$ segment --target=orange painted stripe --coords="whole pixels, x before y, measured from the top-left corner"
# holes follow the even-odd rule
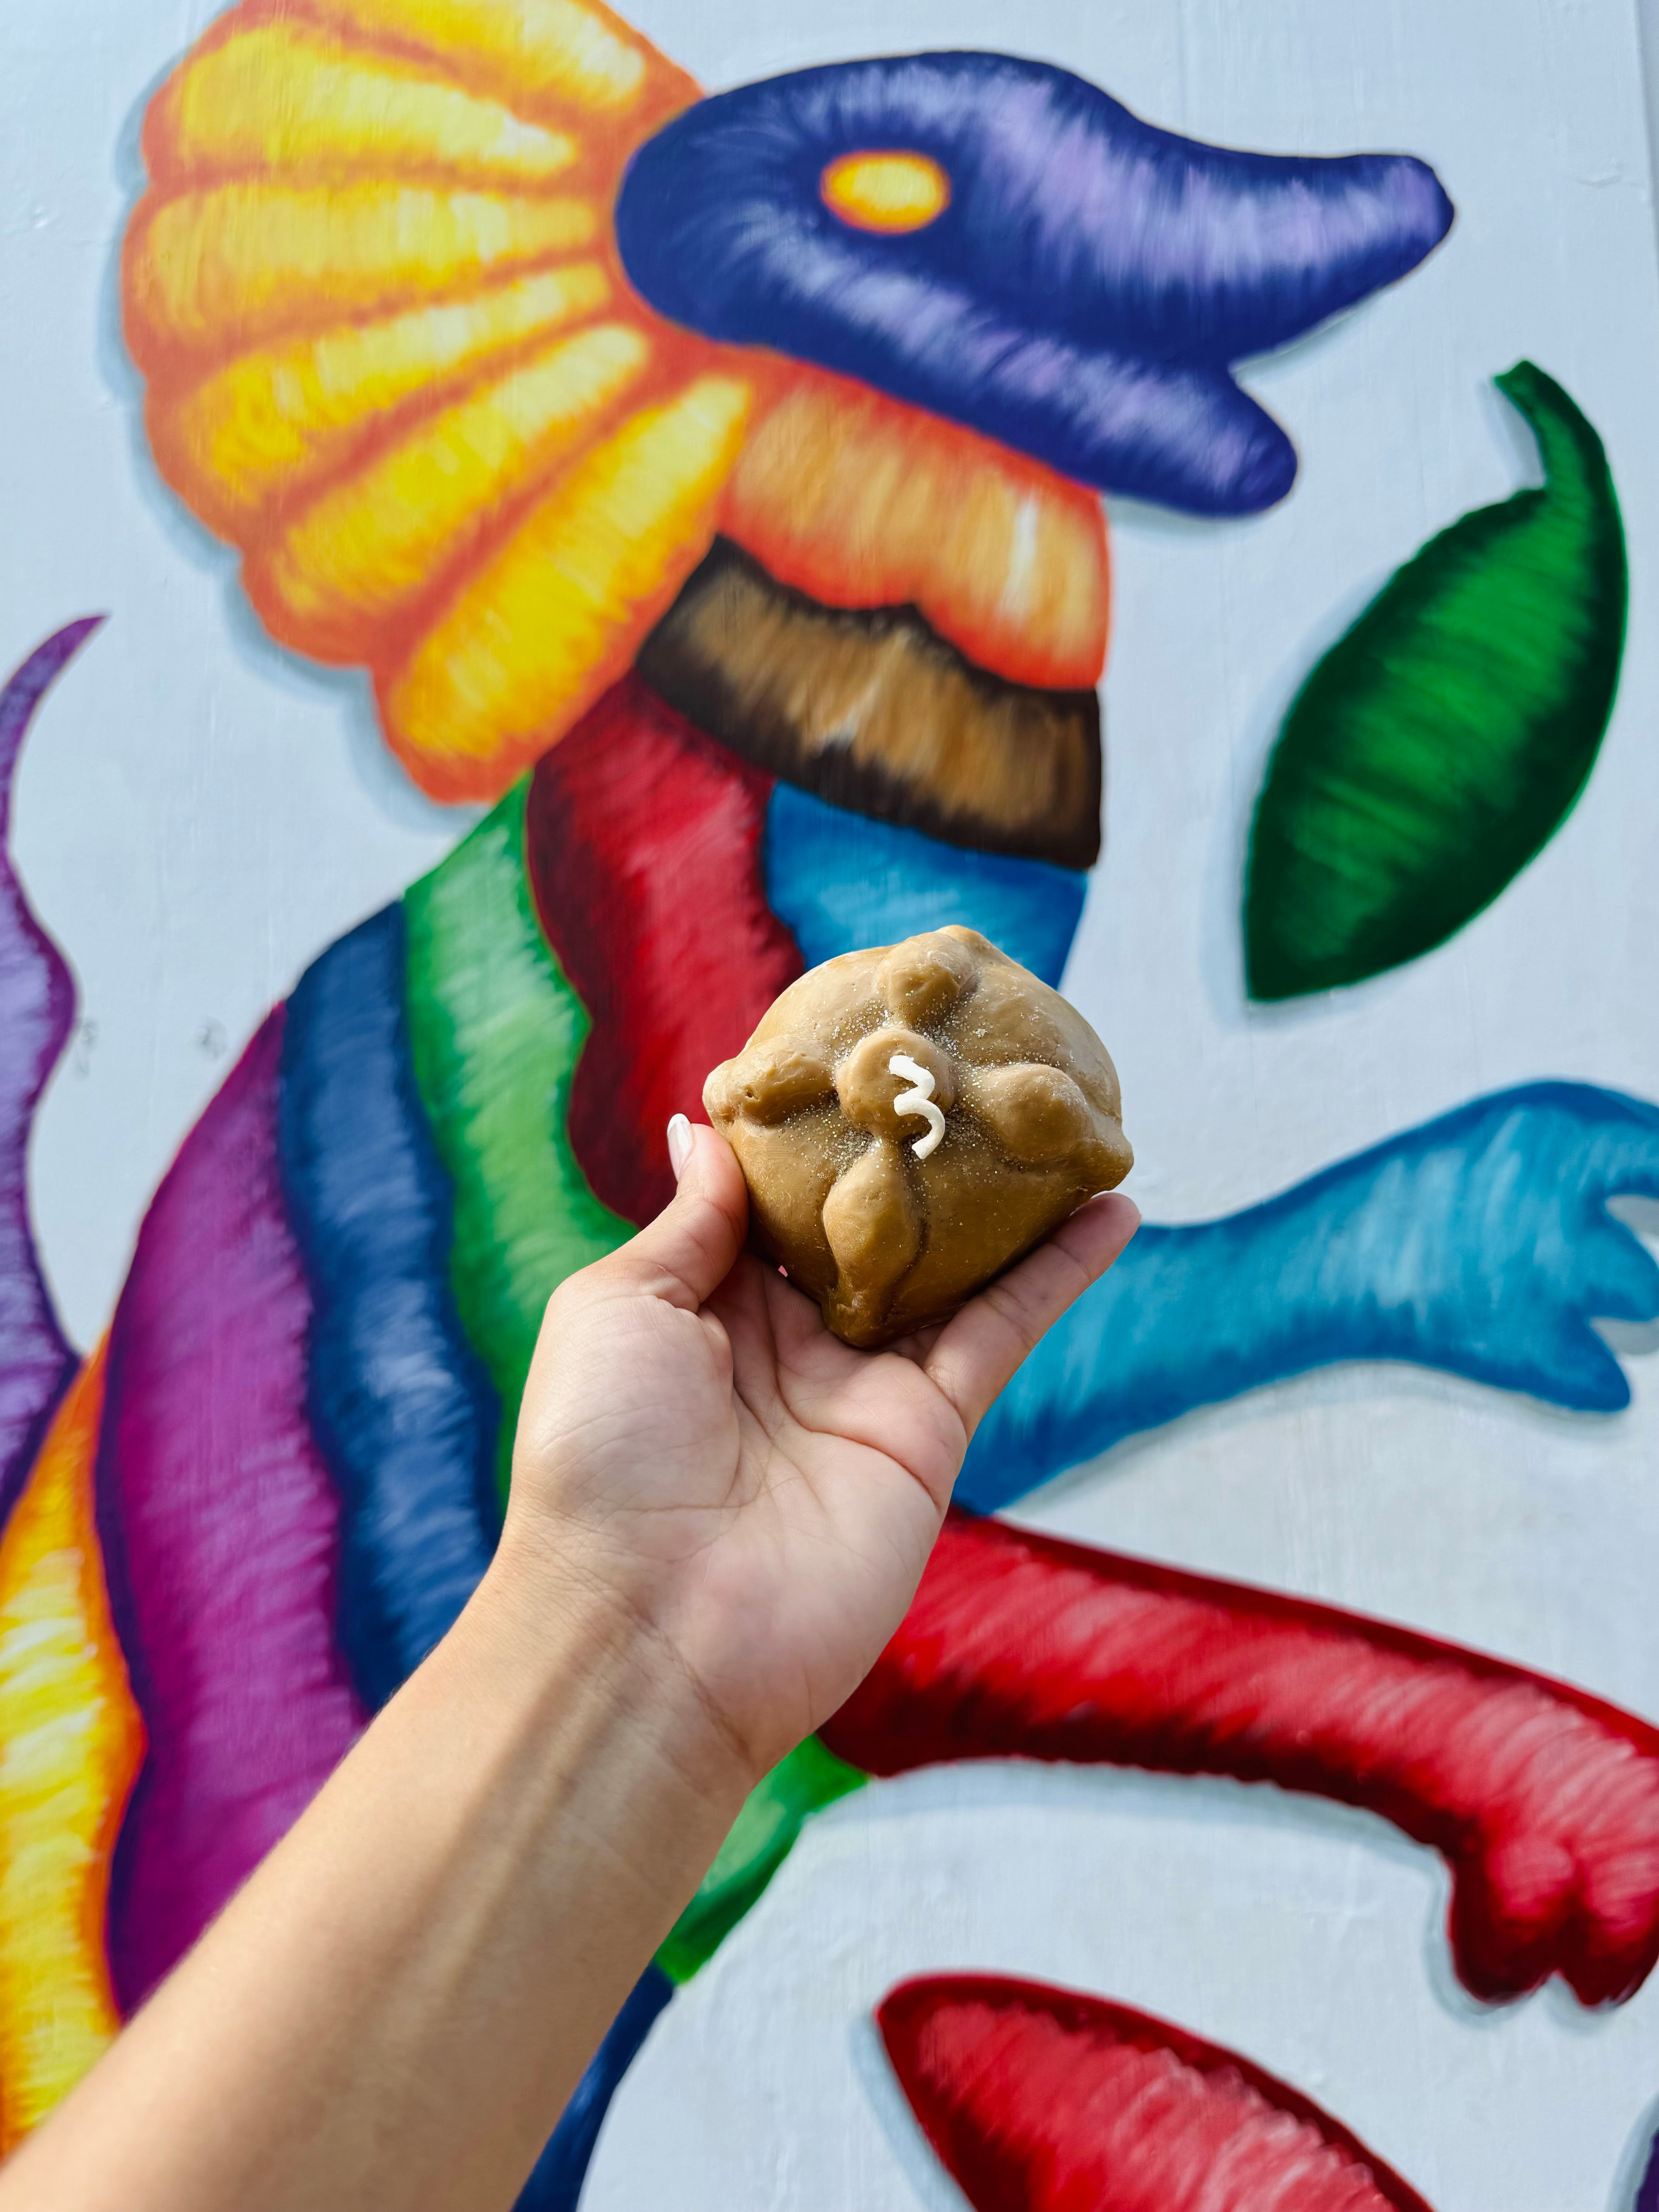
[[[726,492],[720,526],[781,582],[833,607],[865,608],[914,604],[935,629],[979,665],[1022,684],[1064,690],[1093,688],[1103,668],[1109,627],[1109,572],[1103,508],[1097,495],[979,434],[835,376],[802,371],[752,433]]]
[[[107,2046],[120,2026],[106,1962],[105,1931],[110,1864],[120,1821],[144,1752],[144,1734],[111,1616],[94,1513],[94,1468],[104,1395],[104,1350],[101,1345],[71,1385],[0,1540],[0,2155],[10,2149],[55,2106]]]

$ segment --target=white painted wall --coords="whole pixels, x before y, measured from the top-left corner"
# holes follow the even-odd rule
[[[632,18],[714,88],[814,61],[925,46],[1009,46],[1078,69],[1159,123],[1277,151],[1405,147],[1433,160],[1461,210],[1453,237],[1422,272],[1249,378],[1301,445],[1302,480],[1274,514],[1226,526],[1115,512],[1116,627],[1109,682],[1109,843],[1069,981],[1119,1058],[1139,1163],[1132,1188],[1154,1218],[1192,1218],[1237,1206],[1472,1094],[1538,1075],[1571,1075],[1659,1098],[1659,287],[1636,19],[1629,0],[840,0],[821,9],[753,0],[633,0]],[[591,2181],[592,2210],[886,2212],[952,2203],[882,2075],[866,2014],[894,1978],[922,1967],[994,1966],[1097,1988],[1239,2047],[1325,2102],[1447,2212],[1621,2212],[1659,2100],[1659,1984],[1616,2014],[1590,2019],[1556,1992],[1495,2014],[1477,2013],[1449,1977],[1439,1864],[1369,1820],[1218,1784],[988,1769],[876,1787],[820,1820],[752,1918],[665,2020],[618,2101]],[[160,73],[215,11],[156,0],[9,0],[0,36],[0,660],[8,667],[67,618],[106,609],[112,617],[46,708],[20,781],[16,848],[41,913],[77,969],[87,1029],[54,1083],[34,1147],[38,1213],[56,1289],[82,1342],[103,1325],[149,1189],[252,1025],[313,953],[444,851],[461,822],[416,797],[380,751],[360,682],[313,672],[267,645],[237,597],[229,562],[158,486],[137,434],[137,384],[115,338],[112,252],[136,179],[136,120]],[[1451,947],[1331,1004],[1249,1015],[1239,977],[1238,881],[1244,830],[1277,720],[1310,659],[1421,538],[1472,504],[1504,495],[1531,465],[1489,379],[1526,353],[1565,382],[1607,440],[1630,532],[1632,632],[1617,714],[1585,800],[1539,862]],[[1613,1421],[1578,1421],[1437,1377],[1376,1370],[1332,1373],[1200,1416],[1055,1486],[1031,1510],[1042,1526],[1370,1609],[1516,1656],[1659,1717],[1659,1363],[1626,1331],[1636,1405]]]

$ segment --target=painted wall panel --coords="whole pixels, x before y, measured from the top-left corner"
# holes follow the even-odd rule
[[[1267,513],[1213,520],[1109,495],[1112,633],[1103,685],[1104,831],[1065,981],[1117,1060],[1138,1163],[1128,1187],[1152,1223],[1188,1226],[1237,1215],[1474,1099],[1553,1080],[1658,1101],[1659,725],[1659,258],[1638,23],[1625,0],[1395,0],[1362,10],[1298,0],[1036,0],[1016,14],[983,0],[769,9],[742,0],[633,0],[628,21],[710,93],[870,54],[984,47],[1069,69],[1165,129],[1222,145],[1300,155],[1398,148],[1431,162],[1458,210],[1449,237],[1406,279],[1239,374],[1297,443],[1295,487]],[[1444,1869],[1372,1816],[1251,1786],[1102,1768],[962,1765],[873,1783],[817,1811],[756,1906],[654,2025],[599,2138],[584,2206],[946,2206],[961,2199],[926,2147],[880,2051],[872,2008],[903,1977],[979,1969],[1102,1993],[1247,2056],[1334,2114],[1443,2212],[1628,2212],[1659,2113],[1659,1991],[1589,2014],[1559,1984],[1498,2010],[1476,2005],[1448,1963]],[[385,750],[363,672],[319,667],[273,645],[240,590],[234,561],[161,483],[143,432],[143,386],[120,340],[118,240],[142,184],[140,123],[165,74],[215,15],[207,5],[14,0],[4,32],[7,128],[0,136],[1,661],[8,670],[76,616],[107,615],[40,709],[17,776],[12,853],[33,906],[76,973],[78,1023],[36,1124],[28,1164],[37,1240],[69,1338],[88,1352],[111,1322],[151,1193],[269,1012],[326,948],[441,864],[482,812],[425,797]],[[1525,358],[1559,381],[1606,446],[1629,553],[1628,633],[1614,708],[1583,795],[1535,860],[1445,945],[1351,988],[1262,1006],[1246,996],[1242,887],[1253,811],[1281,724],[1304,678],[1401,563],[1460,515],[1539,481],[1536,452],[1492,380]],[[1659,1721],[1659,1364],[1652,1322],[1604,1325],[1630,1388],[1627,1407],[1583,1413],[1465,1378],[1443,1345],[1417,1365],[1347,1358],[1261,1386],[1133,1435],[1006,1507],[1022,1526],[1337,1605],[1502,1657]],[[1659,1224],[1659,1145],[1595,1182],[1589,1121],[1550,1172],[1591,1229],[1602,1196],[1650,1243]],[[1493,1243],[1552,1312],[1597,1278],[1570,1237],[1555,1273],[1506,1249],[1501,1211]],[[733,909],[764,911],[750,827],[731,848]],[[749,824],[775,766],[745,763]]]

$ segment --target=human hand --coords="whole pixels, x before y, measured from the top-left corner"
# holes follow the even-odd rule
[[[737,1764],[745,1788],[840,1706],[862,1678],[904,1613],[934,1541],[969,1438],[989,1405],[1042,1333],[1117,1257],[1138,1224],[1137,1209],[1121,1194],[1093,1199],[949,1322],[875,1353],[852,1350],[828,1331],[815,1304],[744,1246],[748,1196],[735,1157],[718,1133],[678,1120],[679,1190],[659,1218],[614,1254],[566,1279],[549,1303],[520,1413],[501,1559],[552,1588],[615,1607],[618,1622],[643,1635],[683,1682],[715,1758]]]

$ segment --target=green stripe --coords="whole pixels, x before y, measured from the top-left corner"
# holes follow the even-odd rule
[[[520,783],[440,866],[406,892],[408,1010],[416,1081],[455,1193],[451,1274],[462,1323],[491,1376],[504,1407],[499,1479],[505,1498],[514,1426],[546,1299],[562,1278],[624,1242],[632,1226],[599,1203],[582,1174],[567,1135],[569,1085],[592,1024],[545,942],[532,902],[524,855],[525,786]],[[658,1955],[675,1981],[691,1977],[763,1893],[812,1812],[861,1785],[867,1778],[809,1737],[751,1793],[708,1874]]]
[[[406,893],[408,1006],[415,1073],[436,1144],[455,1188],[451,1275],[462,1323],[497,1388],[502,1407],[497,1480],[505,1500],[517,1412],[547,1297],[565,1276],[616,1248],[633,1230],[596,1199],[577,1162],[567,1130],[570,1082],[591,1025],[586,1012],[550,951],[532,905],[524,853],[525,782],[520,782],[451,855]]]
[[[865,1784],[867,1775],[838,1759],[814,1736],[806,1739],[751,1791],[699,1890],[658,1952],[658,1962],[676,1984],[690,1979],[756,1902],[788,1854],[809,1814]]]

